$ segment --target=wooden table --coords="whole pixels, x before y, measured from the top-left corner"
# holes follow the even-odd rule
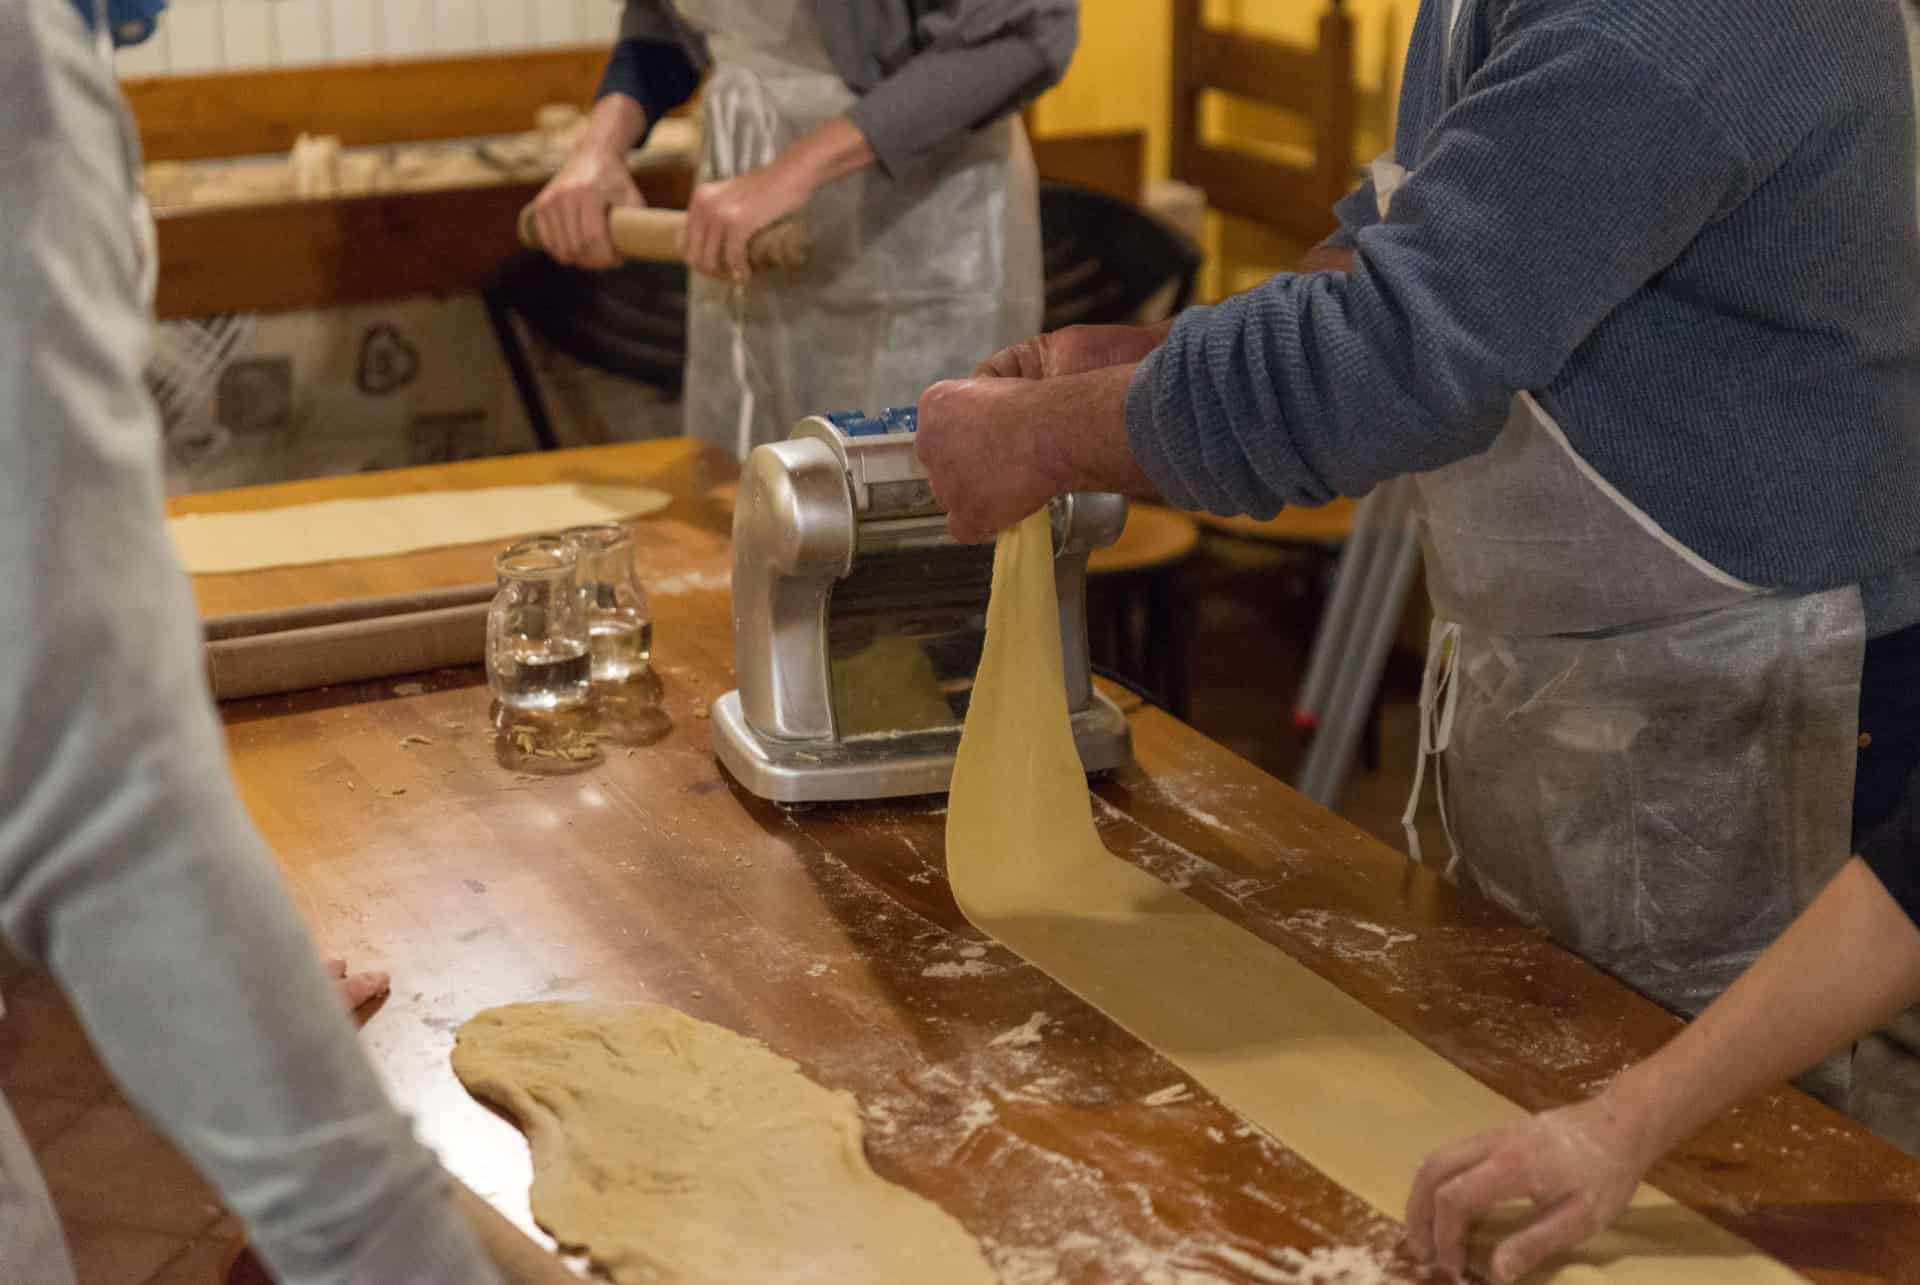
[[[661,1001],[760,1038],[865,1105],[875,1167],[942,1204],[1013,1265],[1030,1264],[1073,1282],[1138,1281],[1173,1263],[1232,1281],[1272,1280],[1246,1259],[1288,1246],[1393,1245],[1399,1229],[1206,1096],[1154,1109],[1139,1099],[1186,1077],[1032,968],[969,929],[944,886],[942,799],[785,811],[741,793],[715,763],[701,711],[730,684],[726,458],[677,440],[448,466],[180,499],[175,512],[252,508],[327,497],[568,479],[640,481],[673,491],[674,505],[639,525],[639,562],[652,594],[670,735],[571,775],[528,779],[497,762],[481,675],[466,670],[235,704],[223,709],[240,785],[325,948],[393,971],[394,994],[363,1035],[394,1091],[451,1168],[525,1226],[529,1163],[518,1133],[465,1095],[447,1068],[453,1029],[486,1005],[548,997]],[[1674,1019],[1159,712],[1134,708],[1136,761],[1097,787],[1096,815],[1106,843],[1274,943],[1513,1099],[1535,1109],[1583,1096],[1672,1033]],[[1920,1168],[1805,1097],[1779,1091],[1722,1119],[1655,1171],[1656,1182],[1821,1282],[1920,1281]],[[481,547],[299,570],[201,577],[195,587],[205,612],[258,609],[485,579],[492,548]],[[1036,1045],[992,1042],[1039,1012],[1052,1022]]]

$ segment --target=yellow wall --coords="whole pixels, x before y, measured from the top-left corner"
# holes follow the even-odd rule
[[[1170,0],[1083,0],[1081,46],[1065,80],[1035,105],[1036,132],[1047,135],[1140,128],[1148,133],[1148,178],[1165,177],[1168,171]],[[1390,146],[1392,114],[1406,44],[1420,0],[1347,0],[1358,28],[1358,80],[1370,108],[1363,106],[1357,161],[1366,159]],[[1208,237],[1210,265],[1202,295],[1211,296],[1245,287],[1291,262],[1298,250],[1248,227],[1216,227]],[[1312,43],[1326,0],[1209,0],[1208,20],[1298,43]],[[1210,118],[1208,127],[1282,143],[1311,141],[1304,123],[1242,104]]]

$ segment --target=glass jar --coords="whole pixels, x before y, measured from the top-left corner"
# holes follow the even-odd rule
[[[576,554],[565,540],[554,535],[525,539],[504,550],[495,560],[498,588],[489,612],[487,658],[489,682],[500,704],[511,711],[552,711],[582,706],[589,697],[591,668],[586,611],[578,580]]]
[[[620,684],[648,672],[651,652],[651,623],[647,595],[635,576],[633,536],[624,524],[612,523],[570,528],[562,534],[577,560],[580,589],[585,603],[590,646],[592,682],[599,684]]]

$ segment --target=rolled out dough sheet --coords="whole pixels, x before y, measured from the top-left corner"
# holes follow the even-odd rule
[[[1283,952],[1106,851],[1093,824],[1086,781],[1072,738],[1065,702],[1049,529],[1044,511],[999,538],[983,655],[952,781],[947,834],[949,877],[959,905],[973,923],[1091,1003],[1324,1173],[1391,1218],[1402,1218],[1414,1174],[1427,1154],[1477,1131],[1518,1121],[1524,1112]],[[1642,1188],[1620,1224],[1528,1279],[1565,1285],[1777,1285],[1803,1278],[1652,1188]]]
[[[245,512],[189,515],[171,519],[168,526],[181,560],[190,574],[225,573],[383,556],[504,539],[528,533],[647,515],[667,507],[671,496],[653,488],[557,483],[339,500]]]
[[[663,1006],[541,1002],[490,1008],[467,1021],[458,1032],[452,1067],[470,1092],[507,1110],[528,1136],[533,1158],[532,1210],[537,1221],[567,1248],[581,1248],[620,1285],[996,1285],[996,1277],[965,1228],[938,1206],[875,1175],[864,1156],[861,1118],[854,1098],[816,1084],[759,1042]]]

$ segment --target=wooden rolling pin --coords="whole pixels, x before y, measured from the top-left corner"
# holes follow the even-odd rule
[[[480,663],[484,659],[488,601],[335,621],[210,640],[204,649],[210,684],[216,700],[233,700]]]
[[[491,602],[497,587],[489,582],[389,596],[366,598],[287,609],[233,614],[209,618],[203,624],[204,638],[210,642],[282,632],[290,630]]]
[[[608,233],[617,252],[626,259],[660,262],[681,261],[685,256],[687,213],[677,210],[621,206],[608,211]],[[754,236],[748,247],[749,265],[755,269],[802,268],[812,261],[813,243],[805,225],[795,216],[773,222]],[[518,230],[520,241],[530,249],[542,249],[531,205],[519,215]]]

